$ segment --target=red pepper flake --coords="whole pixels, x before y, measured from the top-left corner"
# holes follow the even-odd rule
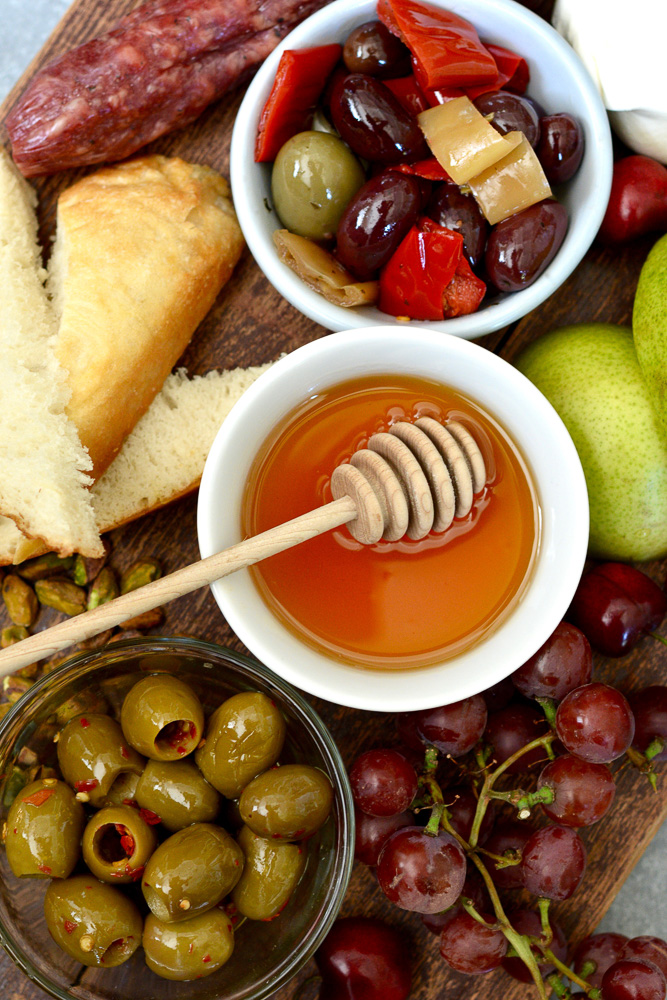
[[[38,864],[37,866],[39,870],[45,874],[50,875],[51,875],[53,869],[49,866],[44,864]]]
[[[125,834],[120,839],[120,844],[122,848],[126,853],[129,858],[133,855],[135,848],[135,843],[134,838],[129,834]]]
[[[132,881],[136,882],[136,881],[140,880],[145,870],[145,866],[141,866],[133,870],[131,869],[126,873],[131,875]]]
[[[203,963],[209,963],[211,960],[211,956],[208,954],[202,958]]]
[[[123,758],[125,759],[129,759],[130,753],[129,755],[129,751],[127,747],[123,745],[121,745],[120,749],[120,753]]]
[[[186,753],[187,752],[185,747],[179,746],[177,748],[177,753],[182,755]]]
[[[83,716],[80,720],[80,724],[84,729],[90,727],[90,722],[84,717]]]
[[[99,781],[94,778],[86,779],[75,782],[74,786],[77,792],[90,792],[99,786]]]
[[[234,860],[234,864],[235,866],[239,866],[239,860],[235,858]]]
[[[125,798],[122,800],[122,804],[135,808],[139,807],[138,806],[136,800],[135,800],[131,798]]]
[[[296,837],[300,837],[304,835],[306,831],[305,832],[305,828],[301,828],[296,831],[295,830],[294,836]]]
[[[160,824],[161,820],[160,816],[148,809],[142,808],[138,811],[141,817],[148,825],[155,825]]]
[[[46,788],[38,790],[31,795],[22,800],[24,803],[31,804],[38,807],[44,804],[54,793],[55,789],[51,788]]]
[[[191,942],[188,949],[188,953],[191,954],[192,954],[194,948],[194,944],[195,943]]]
[[[77,927],[79,925],[75,922],[71,921],[65,918],[63,925],[66,932],[71,935]]]
[[[13,834],[17,834],[17,828],[13,828]]]

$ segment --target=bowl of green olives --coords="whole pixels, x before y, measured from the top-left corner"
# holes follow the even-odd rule
[[[250,251],[270,282],[299,311],[331,331],[391,324],[408,324],[472,339],[508,326],[541,304],[565,281],[590,247],[604,215],[611,185],[612,153],[610,128],[597,89],[579,58],[548,22],[515,0],[388,0],[334,0],[300,23],[266,59],[251,82],[236,117],[230,152],[231,185],[237,215]],[[477,37],[469,60],[480,59],[475,79],[467,62],[458,79],[447,54],[454,30],[449,22],[462,25],[460,56],[471,36]],[[438,265],[438,253],[459,255],[445,267]],[[507,152],[497,133],[523,150]],[[459,103],[444,125],[438,115]],[[459,133],[459,118],[477,131]],[[502,65],[508,54],[517,71]],[[483,146],[485,166],[475,159]]]
[[[33,685],[0,723],[0,806],[2,829],[0,856],[0,942],[19,968],[53,997],[123,1000],[140,996],[189,1000],[261,1000],[285,985],[314,953],[337,915],[348,884],[353,860],[353,805],[345,769],[333,739],[313,709],[293,688],[259,663],[229,649],[191,639],[152,637],[125,641],[74,656]]]

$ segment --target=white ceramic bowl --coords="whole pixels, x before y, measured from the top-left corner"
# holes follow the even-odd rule
[[[577,116],[585,132],[585,154],[576,176],[558,192],[558,197],[567,207],[570,219],[568,234],[553,261],[532,285],[521,291],[500,296],[474,314],[436,322],[412,321],[409,326],[440,330],[469,339],[501,329],[530,312],[553,293],[581,261],[599,229],[609,197],[612,169],[612,147],[607,115],[597,89],[577,54],[548,23],[513,0],[429,0],[434,6],[449,9],[472,22],[482,38],[507,47],[526,57],[532,78],[527,92],[552,113],[563,111]],[[271,209],[271,165],[254,163],[254,146],[259,118],[273,83],[282,51],[344,40],[352,28],[376,16],[376,0],[335,0],[296,27],[262,65],[250,86],[238,112],[232,138],[230,167],[233,198],[240,223],[251,252],[271,283],[298,310],[331,331],[397,322],[374,307],[347,309],[332,304],[306,286],[296,274],[278,259],[271,234],[282,225]]]
[[[569,434],[546,398],[516,369],[481,346],[431,331],[390,327],[348,331],[310,343],[278,361],[251,386],[233,408],[217,436],[206,464],[199,493],[198,530],[201,554],[206,557],[240,540],[242,496],[254,457],[275,426],[298,405],[322,389],[360,376],[391,374],[413,375],[444,383],[477,402],[500,422],[521,452],[531,472],[541,510],[541,541],[534,568],[520,600],[505,620],[481,642],[447,661],[418,669],[396,670],[357,668],[335,660],[305,644],[283,626],[262,599],[247,569],[213,584],[213,594],[230,626],[257,658],[293,685],[333,702],[362,709],[395,712],[447,704],[482,691],[506,677],[540,647],[564,615],[579,581],[586,553],[588,537],[588,501],[582,467]]]

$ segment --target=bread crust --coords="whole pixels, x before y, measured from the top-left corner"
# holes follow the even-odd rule
[[[50,268],[50,288],[56,308],[61,310],[56,356],[67,371],[72,394],[66,409],[93,461],[93,478],[98,478],[115,457],[125,439],[155,397],[237,263],[244,243],[229,196],[229,183],[210,168],[176,159],[150,155],[99,171],[78,181],[58,198],[57,240]]]

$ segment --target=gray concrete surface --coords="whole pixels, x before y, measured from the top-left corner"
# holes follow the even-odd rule
[[[600,929],[613,930],[631,936],[651,934],[667,937],[667,825],[665,825],[628,880],[603,921]],[[70,4],[70,0],[0,0],[0,99],[4,98],[24,68],[46,39],[51,31]],[[659,794],[667,794],[667,769],[664,769]]]

